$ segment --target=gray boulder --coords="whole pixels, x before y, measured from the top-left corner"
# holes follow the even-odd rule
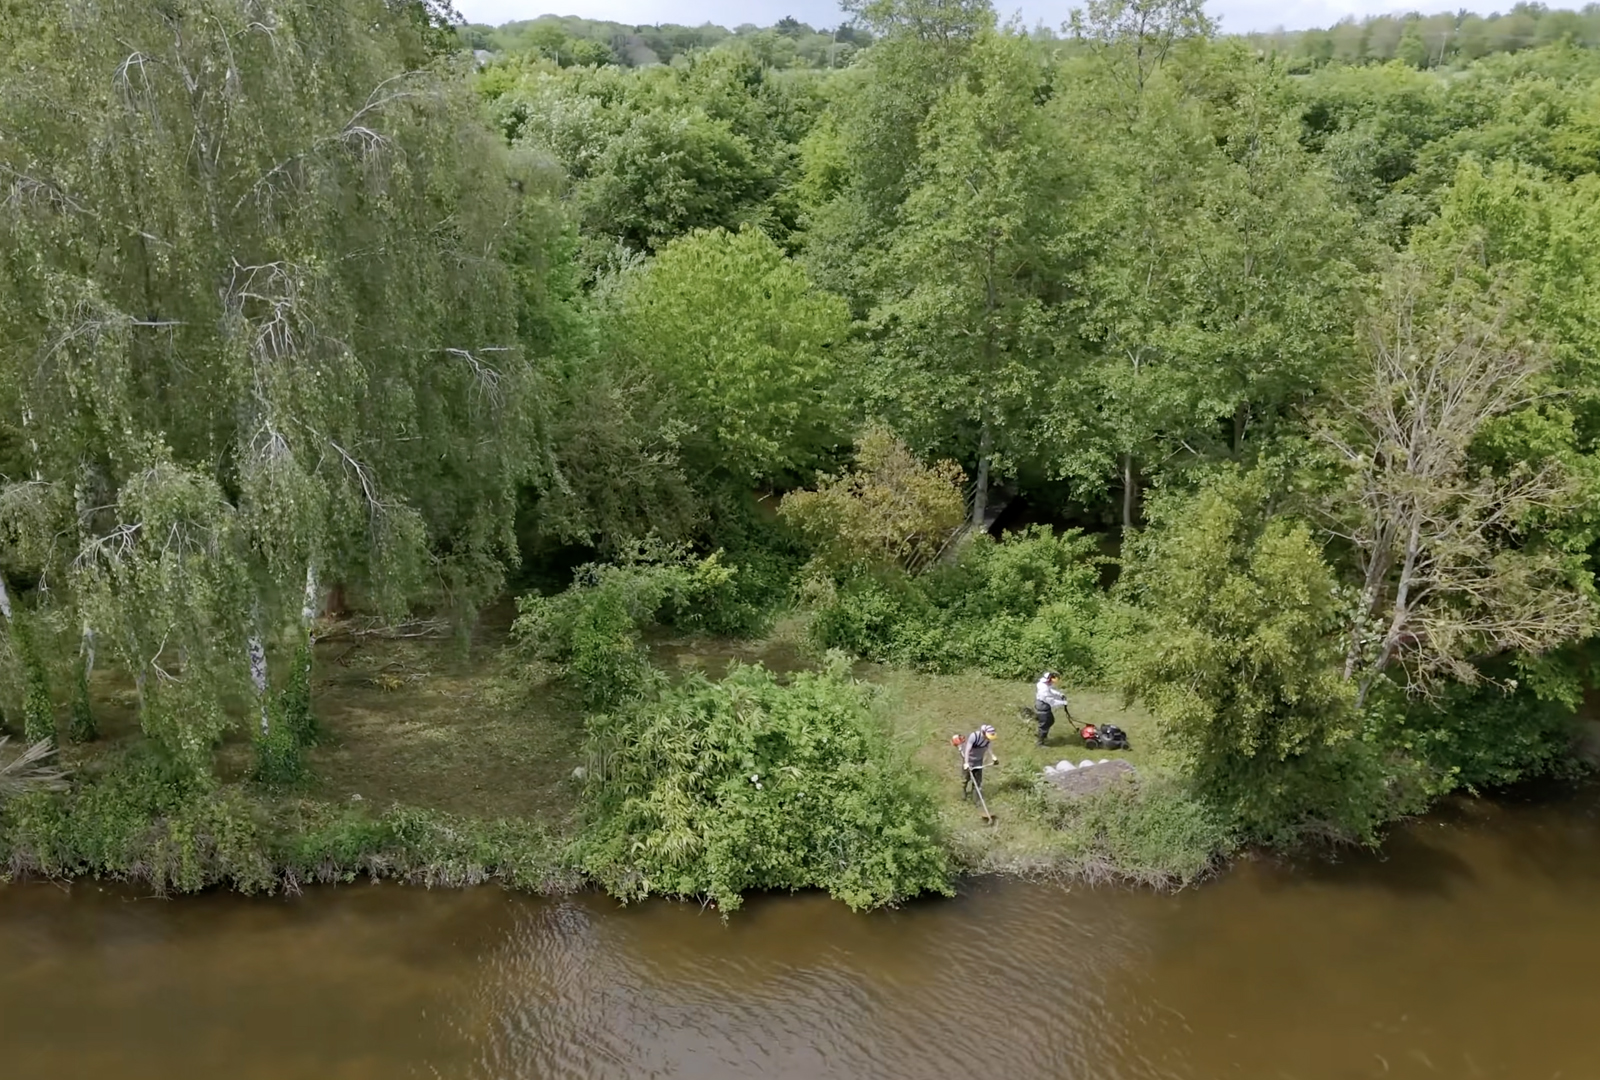
[[[1074,797],[1090,794],[1102,790],[1126,777],[1130,781],[1137,779],[1137,771],[1129,762],[1119,759],[1102,760],[1098,762],[1086,763],[1076,767],[1060,768],[1056,766],[1047,767],[1044,771],[1045,778],[1064,795]]]

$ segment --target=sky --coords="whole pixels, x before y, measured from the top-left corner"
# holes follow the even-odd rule
[[[691,25],[709,22],[731,27],[744,23],[770,25],[788,14],[815,27],[832,27],[843,20],[835,0],[454,0],[455,7],[468,21],[495,25],[545,14],[573,15],[634,25],[668,22]],[[1460,0],[1394,2],[1385,0],[1209,0],[1207,10],[1220,21],[1225,32],[1326,27],[1347,15],[1361,16],[1416,10],[1429,14],[1457,9]],[[1019,11],[1026,26],[1042,23],[1058,28],[1075,4],[1069,0],[995,0],[1002,18]],[[1507,10],[1515,0],[1483,10]]]

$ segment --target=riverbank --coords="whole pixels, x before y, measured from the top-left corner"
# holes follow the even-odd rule
[[[61,758],[79,781],[71,794],[13,799],[0,818],[0,857],[11,876],[96,877],[136,881],[161,892],[216,886],[263,893],[366,876],[441,886],[497,881],[539,893],[580,887],[570,848],[576,834],[583,728],[581,704],[558,684],[530,685],[504,661],[497,627],[469,646],[448,640],[334,636],[318,645],[312,693],[322,738],[309,752],[307,780],[292,791],[264,791],[246,779],[251,746],[241,730],[218,753],[217,783],[201,786],[166,775],[141,747],[128,690],[104,682],[94,687],[102,739],[84,746],[64,745]],[[1131,751],[1086,751],[1063,716],[1045,748],[1034,747],[1030,684],[975,676],[928,676],[862,663],[855,676],[869,686],[901,752],[929,779],[953,864],[959,872],[1172,885],[1202,877],[1219,852],[1216,838],[1192,828],[1159,797],[1161,769],[1152,717],[1100,690],[1070,691],[1075,723],[1116,723],[1131,735]],[[732,662],[763,664],[781,675],[816,666],[803,647],[798,624],[786,623],[760,642],[692,638],[655,641],[652,656],[668,672],[699,670],[718,678]],[[1124,758],[1140,770],[1145,787],[1067,803],[1042,792],[1036,780],[1045,764],[1086,758]],[[990,769],[986,791],[993,821],[961,798],[957,759],[949,739],[987,721],[997,726],[1000,767]]]

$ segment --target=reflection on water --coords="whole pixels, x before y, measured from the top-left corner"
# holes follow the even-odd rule
[[[1242,867],[1218,883],[1174,897],[986,882],[955,901],[923,903],[889,915],[857,916],[818,896],[753,901],[728,924],[694,906],[654,904],[624,911],[596,896],[549,903],[495,891],[437,892],[366,886],[315,891],[295,900],[249,901],[223,896],[159,902],[94,886],[0,889],[0,1049],[6,1078],[351,1077],[614,1078],[1119,1078],[1600,1077],[1600,832],[1591,798],[1539,806],[1472,805],[1398,833],[1382,858]]]

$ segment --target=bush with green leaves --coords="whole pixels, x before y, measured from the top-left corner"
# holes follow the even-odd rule
[[[937,565],[918,576],[891,569],[859,574],[818,587],[810,633],[818,648],[836,648],[867,659],[947,673],[974,669],[1003,678],[1035,677],[1048,668],[1062,673],[1071,683],[1093,682],[1103,669],[1102,599],[1097,585],[1102,558],[1095,555],[1095,543],[1074,529],[1057,534],[1047,527],[1036,526],[995,541],[983,536],[967,542],[952,563]]]
[[[585,829],[580,846],[582,868],[611,894],[627,902],[653,895],[707,898],[728,913],[748,891],[820,888],[858,910],[891,905],[926,892],[950,893],[950,867],[927,784],[894,746],[867,693],[838,670],[797,674],[787,686],[762,667],[736,667],[719,683],[695,674],[634,707],[593,716],[588,723],[589,768],[583,794]]]
[[[664,622],[689,630],[701,629],[738,597],[733,584],[739,569],[725,564],[718,553],[697,558],[684,546],[646,540],[623,552],[617,562],[580,567],[570,588],[551,596],[528,595],[518,599],[519,616],[512,625],[513,641],[537,660],[550,663],[579,689],[589,708],[605,708],[643,693],[653,676],[642,640],[643,627]]]
[[[396,806],[376,815],[361,807],[309,801],[265,801],[249,789],[196,776],[187,764],[144,745],[67,790],[58,777],[28,787],[0,803],[0,876],[92,877],[140,883],[164,894],[224,886],[246,893],[268,893],[314,882],[349,882],[361,876],[443,886],[465,886],[496,879],[517,888],[551,893],[576,886],[565,843],[535,822],[463,818],[433,810]]]
[[[1268,512],[1268,488],[1261,475],[1229,469],[1214,476],[1196,493],[1170,493],[1149,502],[1149,528],[1131,543],[1121,588],[1137,603],[1145,623],[1123,666],[1124,690],[1145,702],[1158,717],[1165,747],[1175,753],[1200,794],[1224,809],[1248,839],[1284,843],[1309,832],[1367,839],[1393,811],[1378,748],[1361,738],[1352,685],[1342,677],[1345,598],[1308,525]]]
[[[90,690],[88,680],[88,668],[84,658],[80,656],[74,665],[73,697],[70,706],[68,736],[73,742],[82,743],[90,742],[98,738],[98,728],[90,698]]]
[[[1579,767],[1572,751],[1578,728],[1576,702],[1536,692],[1527,682],[1518,681],[1509,666],[1501,663],[1478,685],[1448,684],[1435,698],[1407,701],[1392,691],[1369,703],[1366,720],[1371,741],[1414,765],[1415,778],[1425,796],[1434,797],[1463,789],[1473,793],[1542,776],[1569,774]]]
[[[253,738],[254,758],[251,779],[267,788],[290,788],[306,778],[307,772],[304,746],[294,728],[289,724],[280,703],[271,707],[270,722],[266,730],[257,730]]]

